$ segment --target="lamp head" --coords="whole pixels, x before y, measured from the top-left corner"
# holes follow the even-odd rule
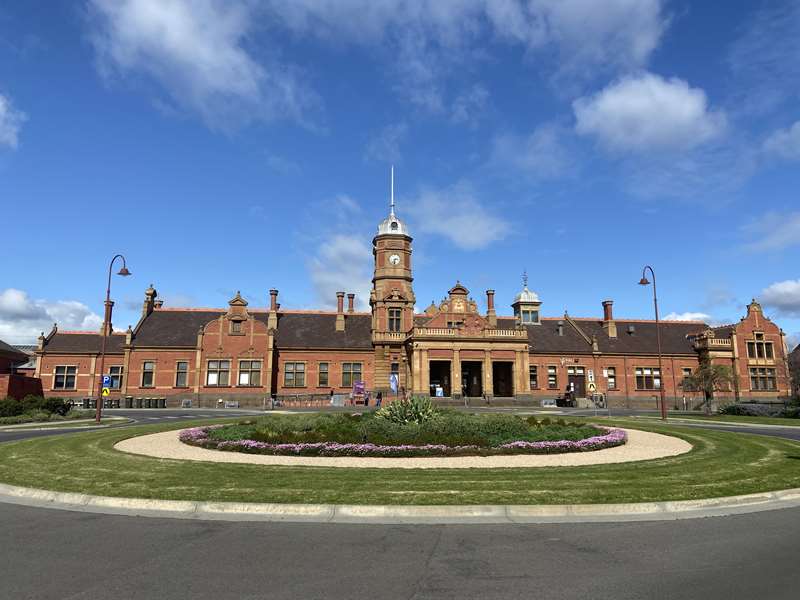
[[[648,285],[650,284],[649,280],[645,277],[644,276],[640,279],[639,284],[640,285]]]
[[[131,275],[131,273],[127,268],[126,266],[123,266],[118,273],[118,275],[127,277]]]

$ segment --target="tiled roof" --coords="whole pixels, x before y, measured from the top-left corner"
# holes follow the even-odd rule
[[[609,338],[601,320],[580,319],[574,321],[584,334],[591,340],[593,335],[597,337],[599,351],[608,354],[657,354],[657,348],[655,321],[616,321],[617,338]],[[526,325],[532,353],[565,353],[591,353],[592,347],[566,319],[548,319],[542,319],[541,325]],[[669,322],[661,322],[662,350],[663,354],[695,354],[691,341],[686,337],[708,328],[705,324],[694,322]],[[499,317],[498,328],[512,328],[515,322],[515,318]],[[558,335],[558,320],[563,322],[563,335]],[[628,333],[629,326],[633,326],[634,333]]]
[[[156,310],[143,320],[135,333],[133,345],[143,347],[196,347],[198,331],[208,323],[227,311],[221,310],[173,310]]]
[[[323,348],[361,349],[366,350],[372,350],[371,333],[371,314],[345,314],[345,331],[335,331],[336,314],[307,314],[279,313],[276,346],[280,349]]]
[[[101,349],[102,337],[99,333],[66,333],[57,331],[45,345],[45,352],[74,353],[99,353]],[[123,353],[122,347],[125,342],[125,335],[115,333],[107,338],[106,345],[106,353]]]
[[[735,325],[725,325],[723,326],[714,327],[710,328],[714,331],[716,338],[724,339],[728,339],[735,330]]]
[[[0,340],[0,355],[13,359],[13,360],[22,362],[27,360],[28,356],[24,353],[18,350],[12,346]]]

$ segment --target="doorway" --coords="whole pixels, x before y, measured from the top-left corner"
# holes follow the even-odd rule
[[[581,366],[573,366],[567,368],[568,380],[568,386],[567,391],[573,391],[576,398],[586,398],[586,383],[585,368]]]
[[[462,361],[461,366],[462,378],[462,394],[468,397],[481,397],[483,393],[482,384],[482,362],[478,361]]]
[[[513,362],[492,362],[493,378],[493,394],[497,397],[514,397],[513,378]]]
[[[451,397],[451,362],[446,360],[433,360],[429,362],[430,380],[430,397]]]

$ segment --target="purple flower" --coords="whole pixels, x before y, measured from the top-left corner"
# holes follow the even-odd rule
[[[180,432],[179,437],[181,442],[206,448],[249,453],[277,455],[338,456],[381,456],[385,457],[505,454],[535,454],[592,451],[624,444],[627,440],[627,435],[623,430],[603,427],[608,433],[576,441],[570,440],[544,441],[531,442],[522,440],[511,442],[492,448],[483,448],[475,445],[449,446],[438,444],[414,445],[378,445],[370,443],[349,443],[329,442],[272,444],[253,440],[210,440],[208,432],[223,425],[189,428]]]

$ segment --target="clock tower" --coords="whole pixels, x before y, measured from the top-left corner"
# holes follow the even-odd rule
[[[372,315],[372,338],[375,351],[375,389],[388,394],[390,389],[390,374],[397,373],[398,385],[410,390],[410,380],[407,340],[413,328],[413,322],[415,299],[412,286],[411,245],[412,240],[406,224],[396,216],[393,192],[393,172],[392,168],[390,215],[380,223],[373,241],[374,270],[370,300]]]

